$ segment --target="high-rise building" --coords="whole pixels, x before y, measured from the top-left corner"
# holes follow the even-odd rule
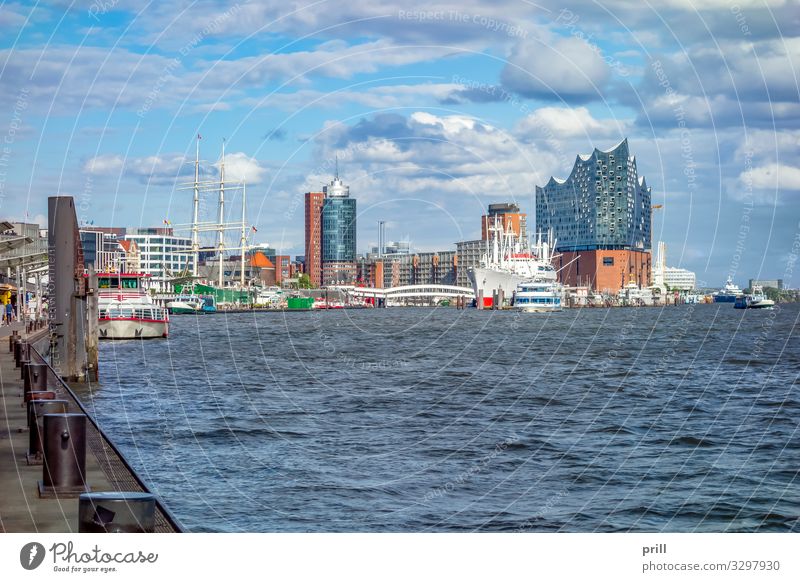
[[[322,285],[343,284],[353,283],[356,278],[356,199],[350,198],[349,187],[344,185],[337,175],[330,184],[324,187],[323,191],[325,195],[322,206]]]
[[[544,187],[536,187],[536,232],[555,245],[555,250],[561,254],[555,267],[564,269],[559,273],[560,279],[566,286],[589,286],[596,290],[615,293],[632,281],[643,287],[650,285],[651,269],[651,191],[644,179],[638,176],[635,157],[630,156],[627,138],[613,148],[603,151],[596,149],[589,155],[579,155],[568,178],[561,180],[552,177]]]
[[[527,215],[520,212],[520,207],[515,203],[500,203],[488,205],[488,214],[482,216],[482,240],[488,240],[491,238],[489,234],[489,228],[494,226],[496,221],[503,228],[504,232],[513,232],[514,235],[521,240],[527,240]]]
[[[312,286],[319,287],[322,283],[322,207],[325,196],[324,192],[307,192],[305,196],[305,268]]]

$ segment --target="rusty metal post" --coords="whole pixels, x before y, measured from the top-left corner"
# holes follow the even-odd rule
[[[90,489],[86,483],[85,471],[86,453],[86,415],[77,413],[67,413],[63,414],[46,414],[42,416],[44,429],[43,442],[43,478],[38,484],[39,497],[76,497]]]
[[[141,492],[94,492],[81,494],[79,500],[79,522],[78,529],[79,533],[153,533],[155,529],[155,518],[156,500],[154,494]]]
[[[55,391],[33,391],[33,390],[24,394],[24,403],[26,404],[31,401],[36,400],[52,400],[56,399],[56,395]]]
[[[42,418],[44,414],[60,414],[67,413],[69,408],[69,402],[66,400],[30,400],[28,404],[29,445],[26,457],[28,465],[37,465],[42,463],[43,449],[42,439],[43,431],[43,422]]]
[[[48,385],[47,378],[47,366],[44,364],[38,364],[28,363],[23,369],[24,392],[25,394],[33,390],[47,390]]]

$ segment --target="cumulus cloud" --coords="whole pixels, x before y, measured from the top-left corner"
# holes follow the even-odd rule
[[[792,166],[779,164],[767,164],[767,165],[756,167],[748,172],[742,172],[739,177],[739,181],[745,186],[750,185],[755,188],[763,189],[782,190],[800,190],[800,168]]]
[[[612,119],[599,120],[593,117],[586,107],[567,108],[563,107],[541,107],[518,122],[515,127],[515,132],[521,139],[550,138],[556,138],[560,140],[591,137],[598,138],[625,137],[629,124],[628,120]]]
[[[124,160],[121,156],[114,154],[104,154],[90,158],[85,162],[83,168],[85,172],[96,175],[103,175],[108,176],[118,174],[121,172],[124,166]]]
[[[255,159],[242,152],[225,154],[225,176],[226,180],[237,181],[244,181],[250,184],[254,184],[262,182],[265,176],[267,170]],[[221,160],[218,160],[214,167],[219,171],[221,164]]]
[[[505,88],[526,97],[569,102],[585,102],[603,98],[603,91],[609,76],[609,68],[595,48],[582,39],[572,37],[566,38],[555,38],[551,40],[523,40],[513,50],[500,76]]]

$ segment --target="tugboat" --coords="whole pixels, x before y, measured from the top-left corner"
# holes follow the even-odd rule
[[[734,308],[739,309],[773,309],[775,303],[764,295],[762,286],[753,286],[751,294],[742,294],[736,297],[734,304]]]
[[[734,303],[738,296],[742,295],[742,290],[736,285],[732,281],[731,277],[728,277],[725,286],[720,290],[712,295],[714,303]]]
[[[141,280],[151,275],[136,273],[100,273],[98,277],[99,339],[134,339],[167,338],[169,318],[167,309],[156,306],[142,287]]]

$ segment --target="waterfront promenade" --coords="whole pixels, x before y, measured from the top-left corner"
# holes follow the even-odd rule
[[[21,323],[10,327],[0,328],[0,450],[0,532],[78,532],[78,498],[56,498],[40,499],[36,483],[43,478],[43,465],[27,465],[26,458],[29,436],[26,426],[26,410],[23,406],[23,386],[20,369],[15,367],[14,359],[7,347],[8,334],[15,329],[34,344],[47,338],[47,331],[43,329],[27,335]],[[145,493],[152,492],[92,418],[75,393],[48,368],[48,390],[56,392],[56,398],[69,402],[69,412],[87,414],[85,481],[93,492]],[[159,533],[182,532],[182,527],[157,496],[155,496],[154,532]],[[30,358],[36,363],[47,363],[33,350]]]
[[[13,355],[8,350],[7,337],[14,328],[25,338],[24,324],[16,323],[10,327],[4,325],[0,330],[0,413],[2,417],[0,421],[0,532],[78,532],[78,498],[58,499],[40,499],[37,490],[37,481],[42,479],[43,465],[27,465],[25,454],[27,450],[29,436],[26,427],[26,409],[23,405],[23,383],[20,377],[20,369],[15,367]],[[92,451],[87,451],[86,461],[87,481],[94,491],[114,490]],[[28,336],[35,339],[44,336],[47,330],[40,330]],[[50,390],[56,390],[59,398],[65,398],[52,384]],[[77,411],[71,407],[71,412]]]

